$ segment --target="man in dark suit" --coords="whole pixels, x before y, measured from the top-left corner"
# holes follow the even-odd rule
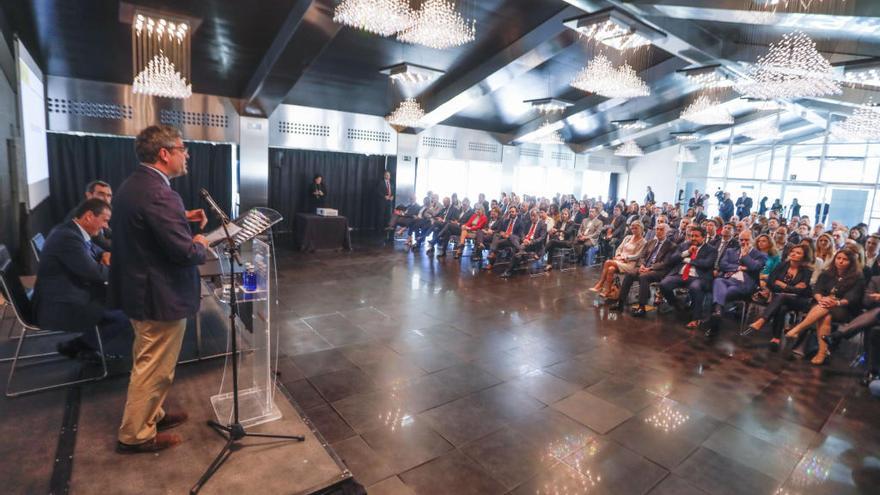
[[[135,139],[136,153],[141,164],[123,183],[117,192],[113,217],[114,243],[113,261],[110,271],[110,307],[124,310],[134,327],[133,366],[121,425],[118,434],[117,452],[138,453],[155,452],[175,445],[183,441],[180,436],[163,432],[187,420],[186,413],[165,412],[162,406],[172,382],[188,318],[197,314],[200,302],[200,282],[198,268],[205,260],[208,242],[203,235],[192,235],[188,222],[199,222],[203,228],[208,220],[203,210],[185,211],[181,197],[170,188],[170,179],[186,175],[188,154],[177,128],[165,125],[147,127]]]
[[[570,211],[565,207],[561,212],[561,218],[558,224],[553,226],[548,232],[549,238],[546,245],[546,250],[548,253],[547,265],[545,267],[546,270],[552,270],[552,262],[555,250],[562,248],[573,249],[573,243],[579,227],[570,218]]]
[[[450,218],[436,236],[436,241],[431,241],[434,245],[439,244],[439,248],[438,257],[445,257],[450,237],[461,235],[461,225],[465,224],[475,211],[470,206],[469,199],[465,198],[462,202],[458,217],[450,217]]]
[[[383,175],[383,180],[378,183],[376,189],[376,193],[379,199],[379,203],[381,208],[381,218],[383,226],[388,225],[391,218],[394,205],[394,188],[392,184],[390,172],[386,170]],[[389,234],[393,237],[393,234]]]
[[[501,276],[505,278],[512,276],[514,272],[523,261],[532,258],[539,258],[543,255],[543,251],[547,235],[546,223],[540,217],[539,211],[535,209],[531,211],[530,216],[531,224],[522,237],[518,249],[514,255],[508,270],[504,272]]]
[[[97,353],[99,347],[94,330],[95,325],[99,327],[102,339],[106,341],[129,327],[128,318],[120,311],[107,310],[105,304],[110,255],[95,244],[92,240],[107,224],[111,216],[111,208],[105,201],[95,198],[85,200],[72,211],[72,219],[53,228],[46,240],[42,251],[34,294],[34,302],[37,321],[41,328],[82,333],[80,337],[58,344],[57,349],[60,355],[92,361],[101,358]]]
[[[494,262],[500,249],[508,248],[512,248],[515,253],[519,250],[520,242],[521,237],[525,228],[525,223],[522,218],[518,215],[518,207],[511,205],[508,210],[507,220],[500,226],[499,231],[494,234],[489,250],[491,250],[487,258],[488,262],[484,270],[491,271],[494,266]]]
[[[433,254],[438,234],[449,220],[458,217],[459,213],[458,209],[451,202],[450,197],[444,197],[442,201],[442,206],[436,214],[431,219],[430,226],[422,231],[421,236],[417,243],[421,244],[431,234],[432,240],[426,252],[429,255]]]
[[[676,310],[683,311],[674,294],[674,289],[681,287],[687,287],[690,296],[692,307],[692,319],[688,324],[688,328],[697,328],[702,318],[704,302],[706,293],[710,291],[713,278],[712,272],[717,252],[712,246],[704,244],[705,230],[699,226],[692,226],[689,231],[690,241],[689,245],[682,246],[673,253],[670,260],[670,265],[676,268],[660,281],[660,289],[667,302],[673,306]]]
[[[730,197],[730,193],[724,192],[722,197],[720,198],[719,207],[719,215],[724,222],[728,222],[734,214],[734,205]]]
[[[86,200],[95,198],[103,201],[109,205],[112,205],[112,197],[113,195],[111,186],[107,183],[101,180],[94,180],[87,185],[84,197]],[[92,242],[104,251],[108,252],[112,250],[112,231],[108,225],[99,231],[96,235],[91,238]],[[71,211],[64,220],[66,223],[74,219],[74,211]]]
[[[767,254],[753,247],[751,230],[744,230],[739,236],[739,244],[733,244],[724,251],[713,282],[713,308],[706,333],[706,337],[712,337],[717,334],[725,305],[731,302],[749,297],[754,293],[761,271],[764,267],[767,260]]]
[[[736,208],[736,215],[741,219],[749,216],[751,212],[751,208],[753,207],[753,200],[749,197],[748,197],[747,193],[743,192],[741,197],[737,199],[735,206]]]
[[[647,313],[645,308],[650,297],[650,285],[659,282],[669,273],[671,256],[676,251],[677,247],[669,234],[670,227],[666,224],[658,224],[655,229],[655,238],[648,242],[643,252],[638,272],[625,275],[621,283],[619,305],[618,309],[622,311],[625,307],[627,298],[632,285],[637,279],[639,283],[638,306],[631,312],[634,317],[642,317]]]

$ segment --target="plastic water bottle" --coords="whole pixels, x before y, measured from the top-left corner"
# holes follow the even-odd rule
[[[252,292],[256,291],[257,287],[257,281],[256,272],[254,266],[250,263],[246,263],[246,269],[243,275],[243,282],[242,280],[243,289],[247,292]]]

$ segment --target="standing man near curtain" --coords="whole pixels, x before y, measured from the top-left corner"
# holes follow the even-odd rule
[[[162,406],[172,382],[188,318],[198,312],[200,300],[200,282],[197,266],[204,262],[208,243],[204,236],[191,234],[188,222],[199,222],[203,228],[208,221],[203,209],[185,211],[181,197],[170,188],[170,179],[186,175],[188,154],[178,130],[170,125],[149,126],[140,132],[135,141],[136,153],[141,164],[123,183],[117,192],[112,220],[114,235],[114,249],[110,272],[110,307],[121,309],[129,317],[134,328],[133,362],[124,413],[118,434],[117,453],[142,453],[155,452],[179,444],[183,438],[163,431],[183,423],[188,417],[185,412],[166,413]]]
[[[382,221],[381,226],[384,228],[389,223],[394,204],[394,194],[391,179],[391,173],[386,170],[383,176],[383,180],[378,184],[377,191],[379,196],[381,196],[381,217]],[[393,231],[392,229],[388,235],[393,240]]]

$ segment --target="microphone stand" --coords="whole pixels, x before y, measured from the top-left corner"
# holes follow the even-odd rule
[[[236,321],[238,317],[238,312],[236,294],[236,277],[235,264],[241,265],[238,248],[229,233],[228,226],[230,220],[213,199],[208,192],[202,189],[201,194],[214,212],[220,217],[225,236],[225,245],[224,252],[230,265],[229,322],[229,335],[231,347],[232,363],[232,384],[233,416],[232,423],[227,426],[213,420],[207,420],[208,426],[212,428],[227,439],[226,443],[219,453],[209,465],[204,473],[190,490],[190,494],[196,494],[219,469],[226,460],[236,449],[237,443],[245,437],[256,437],[292,440],[301,442],[305,440],[304,436],[298,435],[281,435],[246,432],[240,421],[239,414],[239,399],[238,370],[239,358],[236,334]]]

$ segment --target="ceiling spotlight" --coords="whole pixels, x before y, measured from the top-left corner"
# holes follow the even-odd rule
[[[644,155],[643,150],[633,141],[627,141],[615,150],[615,155],[617,156],[629,158],[634,157],[639,157]]]
[[[697,141],[701,139],[700,135],[694,132],[671,132],[670,137],[674,138],[677,142],[682,143],[693,142]]]
[[[640,130],[646,128],[648,125],[644,122],[637,119],[631,119],[629,120],[622,120],[612,121],[611,124],[619,129],[628,130]]]
[[[573,105],[571,102],[555,98],[541,98],[543,99],[526,100],[523,102],[529,104],[541,114],[547,114],[559,112],[563,112],[567,108]]]
[[[689,82],[702,88],[706,89],[725,88],[732,87],[735,82],[731,77],[722,70],[720,65],[713,65],[709,66],[682,69],[675,72],[687,78]]]
[[[435,80],[445,73],[439,70],[413,64],[405,62],[382,69],[379,72],[386,75],[395,83],[406,85],[410,84],[415,85],[428,83]]]
[[[564,21],[565,26],[576,31],[583,36],[618,50],[624,50],[637,48],[649,45],[658,40],[665,38],[665,34],[654,29],[618,10],[613,8],[609,8],[595,13],[577,17]]]

